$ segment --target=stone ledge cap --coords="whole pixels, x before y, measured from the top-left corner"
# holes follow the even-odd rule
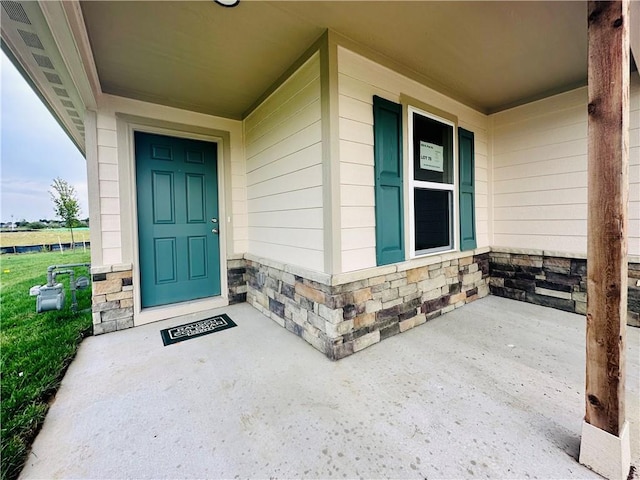
[[[329,286],[331,286],[331,275],[298,266],[285,264],[281,262],[253,255],[249,253],[245,253],[244,258],[249,261],[255,262],[265,266],[273,268],[288,273]]]
[[[92,266],[90,272],[92,275],[97,274],[107,273],[111,273],[111,266]]]
[[[331,285],[336,286],[380,276],[395,273],[397,270],[397,264],[392,264],[390,265],[386,265],[369,268],[336,274],[331,277]]]
[[[556,257],[572,259],[587,259],[587,253],[577,252],[556,251],[550,250],[544,250],[543,252],[544,256],[549,257]]]
[[[495,246],[491,246],[491,252],[500,253],[506,253],[526,255],[531,255],[542,256],[544,255],[544,251],[540,249],[519,248],[511,247]]]
[[[112,265],[112,272],[119,272],[123,271],[132,270],[132,264],[130,263],[125,263],[123,264],[116,264]]]

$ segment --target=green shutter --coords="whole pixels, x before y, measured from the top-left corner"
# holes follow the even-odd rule
[[[373,102],[374,133],[375,193],[376,243],[376,256],[378,265],[382,265],[404,261],[403,194],[402,149],[402,106],[374,95]]]
[[[460,211],[460,240],[461,250],[468,250],[476,248],[475,213],[474,190],[475,183],[474,178],[474,133],[461,128],[458,129],[459,152],[459,189]]]

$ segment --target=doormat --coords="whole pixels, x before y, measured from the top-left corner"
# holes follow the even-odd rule
[[[170,345],[175,343],[231,328],[237,326],[226,314],[222,314],[210,318],[166,329],[160,331],[164,346]]]

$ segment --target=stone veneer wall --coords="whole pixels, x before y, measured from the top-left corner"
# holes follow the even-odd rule
[[[332,277],[321,273],[306,271],[267,260],[242,255],[227,259],[229,304],[247,302],[333,359],[343,358],[383,339],[414,327],[476,299],[486,296],[490,292],[495,295],[582,314],[586,314],[586,259],[582,256],[569,257],[564,254],[527,250],[487,248],[470,253],[446,254]],[[125,329],[133,327],[133,292],[132,265],[125,264],[92,268],[92,301],[94,335]],[[629,262],[628,324],[640,327],[640,261]]]
[[[120,265],[97,267],[91,269],[92,279],[92,301],[93,323],[93,334],[97,335],[134,327],[133,316],[133,283],[132,264]],[[229,300],[229,304],[241,303],[246,301],[247,285],[245,271],[246,263],[242,255],[227,260],[227,269]]]
[[[437,256],[335,276],[299,270],[293,267],[246,255],[245,275],[247,280],[246,299],[250,304],[288,330],[299,336],[332,359],[343,358],[382,340],[411,328],[489,294],[489,260],[488,249]],[[233,275],[240,275],[241,267],[238,263],[237,272]]]
[[[102,334],[133,327],[133,291],[132,264],[92,267],[92,296],[93,330],[94,335]]]
[[[228,291],[229,304],[233,304],[246,302],[247,296],[246,262],[243,256],[227,259],[227,269]]]
[[[583,256],[567,257],[566,254],[524,250],[492,248],[490,254],[490,278],[489,282],[491,293],[495,295],[559,309],[580,314],[586,314],[587,288],[587,259]],[[628,325],[640,326],[640,262],[629,262],[628,312]]]

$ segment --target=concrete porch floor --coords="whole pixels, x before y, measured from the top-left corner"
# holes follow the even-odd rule
[[[85,340],[67,373],[20,478],[429,478],[602,478],[577,463],[584,406],[584,316],[491,296],[456,310],[335,363],[246,304],[223,308],[239,327],[164,347],[159,330],[182,323],[171,320]],[[633,465],[640,466],[639,425],[639,329],[628,328],[627,395]]]

